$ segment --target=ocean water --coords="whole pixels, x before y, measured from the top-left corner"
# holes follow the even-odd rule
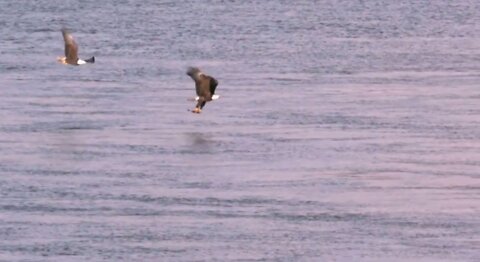
[[[402,1],[361,0],[176,1],[73,1],[26,1],[0,0],[0,261],[480,261],[480,5],[474,0]],[[197,66],[218,79],[220,99],[207,104],[202,114],[193,114],[194,84],[185,73],[187,66]],[[64,54],[61,27],[69,28],[79,45],[80,58],[96,57],[96,64],[77,67],[60,65],[55,58]]]

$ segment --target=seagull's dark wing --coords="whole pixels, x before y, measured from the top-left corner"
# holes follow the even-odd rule
[[[66,29],[62,29],[62,32],[65,44],[65,56],[67,61],[75,61],[75,63],[78,59],[78,46],[74,40],[72,36]]]

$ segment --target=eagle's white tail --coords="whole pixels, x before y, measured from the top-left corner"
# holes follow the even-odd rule
[[[218,95],[213,95],[212,98],[212,100],[216,100],[219,99],[220,96]],[[195,101],[198,101],[199,99],[198,95],[196,98],[195,96]]]

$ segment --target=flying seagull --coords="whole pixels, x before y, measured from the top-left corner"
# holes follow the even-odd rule
[[[65,57],[58,57],[57,59],[60,63],[74,65],[82,65],[88,63],[94,63],[95,61],[95,57],[93,56],[87,60],[83,60],[78,58],[78,46],[76,42],[74,40],[72,36],[66,29],[61,29],[65,44]]]
[[[197,97],[196,98],[197,104],[194,110],[191,111],[194,113],[201,113],[202,108],[205,106],[206,102],[218,99],[219,97],[218,95],[214,95],[218,82],[216,79],[203,73],[199,68],[193,67],[189,67],[186,73],[188,75],[195,81],[195,85]]]

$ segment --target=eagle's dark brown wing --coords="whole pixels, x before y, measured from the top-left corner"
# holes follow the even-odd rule
[[[65,56],[67,61],[70,61],[74,63],[78,60],[78,46],[74,40],[72,36],[66,29],[62,29],[62,34],[64,39],[65,45]]]
[[[199,97],[203,97],[207,98],[208,97],[210,93],[209,84],[209,77],[206,76],[202,74],[195,80],[196,86],[196,92]]]
[[[206,101],[210,101],[212,96],[215,92],[215,90],[218,84],[218,81],[214,78],[210,76],[202,74],[195,82],[196,82],[196,91],[198,96],[201,97],[205,97]]]
[[[210,86],[209,88],[211,96],[213,96],[215,92],[215,90],[218,84],[218,82],[215,78],[211,77],[210,78]]]

